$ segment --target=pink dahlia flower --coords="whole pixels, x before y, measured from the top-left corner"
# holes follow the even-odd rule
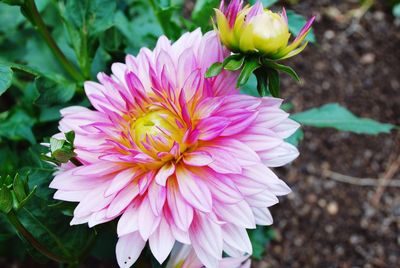
[[[191,246],[187,245],[178,244],[172,249],[171,256],[166,267],[167,268],[200,268],[204,267],[203,263],[199,260],[195,252]],[[225,257],[219,261],[217,268],[250,268],[251,264],[251,260],[249,259],[249,255],[243,255],[245,256],[231,257]]]
[[[154,256],[161,263],[166,259],[176,241],[191,245],[200,261],[207,267],[217,267],[223,251],[232,256],[251,254],[252,250],[245,228],[255,228],[256,224],[267,225],[273,223],[268,207],[278,202],[277,196],[290,193],[289,187],[274,174],[269,167],[282,166],[298,156],[296,148],[284,141],[298,128],[298,124],[288,118],[288,114],[280,109],[281,100],[273,98],[258,98],[239,94],[235,86],[238,73],[224,72],[213,78],[204,78],[205,71],[213,63],[224,59],[228,52],[222,48],[217,35],[213,31],[203,35],[198,31],[186,34],[173,44],[165,37],[160,38],[154,50],[142,49],[136,57],[128,55],[125,63],[113,63],[111,77],[101,72],[98,76],[99,83],[85,82],[85,91],[95,110],[79,107],[69,107],[61,111],[63,118],[60,122],[61,135],[71,130],[75,131],[75,152],[82,165],[65,168],[56,175],[49,187],[57,189],[54,198],[78,203],[71,224],[88,223],[90,227],[119,217],[117,231],[119,239],[116,248],[117,261],[121,267],[130,267],[139,256],[147,241]]]

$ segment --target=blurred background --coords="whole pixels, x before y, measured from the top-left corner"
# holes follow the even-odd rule
[[[262,229],[262,234],[252,234],[261,240],[255,243],[256,260],[252,263],[255,268],[282,267],[391,267],[400,267],[400,137],[397,131],[376,136],[359,135],[328,129],[304,127],[304,137],[299,146],[301,155],[293,164],[276,170],[294,191],[271,209],[275,222],[271,228]],[[301,55],[286,62],[296,70],[303,80],[298,83],[283,75],[282,96],[293,107],[291,112],[298,112],[332,102],[340,103],[356,115],[400,126],[400,6],[394,6],[399,1],[371,0],[288,0],[284,1],[266,1],[278,10],[284,6],[307,18],[316,15],[314,27],[315,42],[309,45]],[[109,71],[111,61],[122,61],[126,53],[136,53],[141,46],[152,47],[158,36],[165,32],[170,38],[178,38],[182,32],[201,26],[205,29],[209,28],[209,12],[196,12],[195,1],[171,1],[179,4],[180,9],[172,8],[163,13],[165,21],[161,26],[154,15],[154,1],[136,0],[116,1],[115,10],[110,16],[107,11],[86,37],[89,44],[87,51],[77,49],[81,44],[73,44],[62,23],[77,20],[73,13],[64,14],[62,7],[76,1],[36,0],[38,8],[56,41],[69,59],[84,71],[85,78],[92,79],[98,71]],[[36,193],[42,199],[48,198],[53,193],[45,190],[52,173],[33,156],[42,150],[37,144],[56,132],[59,109],[72,104],[88,105],[78,87],[66,84],[61,93],[54,87],[56,96],[39,95],[31,74],[18,74],[13,81],[12,88],[0,97],[0,174],[8,174],[18,170],[22,175],[31,170],[29,184],[42,183]],[[65,72],[54,58],[47,46],[21,14],[18,7],[0,3],[0,60],[28,65],[54,77],[65,76]],[[0,267],[58,267],[38,256],[30,257],[19,240],[4,220],[0,217]],[[115,234],[106,232],[107,225],[98,228],[101,236],[83,267],[116,267],[114,252]],[[67,224],[69,209],[65,206],[62,219]],[[68,29],[71,36],[79,25],[72,23]],[[46,218],[46,223],[58,226],[54,219]],[[64,237],[68,229],[59,228]],[[177,17],[177,13],[182,14],[187,20]],[[89,59],[89,66],[84,59]],[[36,106],[31,106],[34,99]]]
[[[281,170],[282,175],[294,191],[272,210],[278,237],[268,247],[265,258],[256,267],[400,267],[400,136],[395,131],[390,135],[367,136],[305,127],[305,136],[299,147],[301,155],[291,166]],[[303,0],[289,7],[306,16],[317,15],[317,21],[314,27],[317,43],[305,50],[300,57],[290,61],[302,78],[302,84],[297,84],[289,79],[284,80],[283,96],[293,102],[296,112],[330,102],[338,102],[360,116],[400,125],[400,44],[400,20],[394,17],[388,1],[371,1],[372,6],[365,2],[360,6],[360,1]]]

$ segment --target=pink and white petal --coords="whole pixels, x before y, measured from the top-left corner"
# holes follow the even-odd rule
[[[243,173],[242,175],[252,180],[254,180],[260,183],[265,185],[271,192],[278,196],[285,195],[291,192],[290,188],[272,172],[269,168],[262,164],[257,164],[255,165],[247,168],[247,167],[243,169]]]
[[[162,217],[158,216],[154,215],[154,214],[151,208],[148,198],[144,198],[139,208],[139,215],[138,222],[139,232],[143,239],[146,240],[153,234],[156,229],[159,225]]]
[[[245,252],[251,255],[252,253],[252,245],[249,237],[245,228],[232,224],[224,224],[222,227],[222,231],[224,242],[229,245],[243,252]]]
[[[210,212],[212,209],[212,196],[210,191],[208,187],[202,180],[202,179],[185,168],[179,165],[176,170],[176,175],[179,187],[179,191],[188,203],[199,210],[205,212]]]
[[[288,143],[284,142],[280,146],[267,151],[263,151],[259,152],[259,154],[264,164],[269,167],[277,167],[285,165],[291,162],[299,156],[299,154],[298,149],[294,146]]]
[[[148,188],[148,198],[150,202],[150,205],[154,214],[154,215],[159,216],[161,213],[163,209],[164,205],[166,201],[167,189],[164,187],[159,185],[153,181],[151,185]]]
[[[140,255],[146,243],[142,238],[139,233],[139,232],[136,232],[123,236],[119,238],[116,247],[116,253],[118,264],[121,268],[128,268],[132,266],[136,261]]]
[[[73,174],[81,167],[77,167],[63,172],[62,173],[58,173],[52,181],[49,186],[50,188],[63,190],[68,191],[74,191],[91,190],[101,184],[105,183],[109,179],[106,176],[102,177],[94,177],[75,175]]]
[[[204,151],[196,151],[189,153],[185,153],[183,158],[183,162],[187,165],[194,166],[205,166],[210,164],[214,161],[211,155],[208,153]]]
[[[110,185],[107,189],[105,193],[106,197],[117,192],[121,190],[129,184],[135,177],[138,173],[137,170],[133,169],[134,168],[129,168],[118,173],[113,179]]]
[[[242,168],[237,159],[230,154],[229,151],[224,148],[213,146],[206,146],[202,146],[202,147],[198,149],[201,150],[205,151],[211,155],[214,161],[209,164],[209,167],[218,173],[225,174],[239,174],[242,172]]]
[[[122,169],[122,167],[115,163],[106,161],[102,161],[86,166],[81,166],[73,171],[71,175],[86,176],[102,176],[107,175],[111,173],[116,172]]]
[[[197,128],[200,132],[199,139],[202,140],[206,141],[211,140],[219,136],[230,123],[230,120],[224,117],[213,116],[200,120],[197,126]]]
[[[243,200],[244,198],[238,189],[233,181],[227,176],[223,176],[214,172],[209,172],[204,174],[209,178],[205,181],[208,185],[214,199],[228,204],[234,204]]]
[[[167,189],[167,198],[168,206],[170,210],[173,220],[177,227],[184,231],[187,231],[193,219],[193,209],[185,200],[179,191],[176,179],[168,180]]]
[[[268,208],[264,208],[252,207],[253,212],[256,220],[256,224],[259,225],[269,225],[273,224],[273,219],[271,214]]]
[[[159,185],[164,186],[166,185],[166,182],[169,177],[175,173],[175,165],[170,161],[162,166],[159,170],[155,177],[155,180]]]
[[[120,218],[118,222],[117,229],[117,233],[119,237],[138,231],[138,218],[139,216],[138,207],[132,204],[126,209]]]
[[[90,192],[89,190],[83,191],[69,191],[60,190],[56,191],[53,197],[54,199],[72,202],[79,202]]]
[[[222,252],[223,244],[222,233],[220,225],[211,219],[210,220],[210,216],[202,213],[196,213],[195,218],[189,230],[189,234],[192,245],[195,252],[197,256],[203,264],[207,267],[218,267],[218,262],[222,257]]]
[[[214,211],[217,215],[220,220],[238,225],[239,226],[250,229],[254,229],[256,227],[253,213],[250,207],[246,201],[242,201],[235,204],[225,204],[217,202],[214,202]]]
[[[75,209],[74,212],[74,216],[79,217],[81,217],[89,215],[108,206],[112,201],[114,197],[113,195],[108,197],[104,197],[104,192],[108,185],[107,183],[100,185],[92,190],[83,198]]]
[[[131,183],[118,193],[112,201],[109,206],[107,212],[107,216],[110,217],[114,217],[122,213],[129,205],[135,198],[139,193],[139,188],[137,184]]]
[[[253,195],[247,196],[245,198],[246,202],[252,206],[253,207],[258,207],[263,208],[272,206],[278,203],[280,201],[279,200],[269,189],[264,191]]]
[[[246,144],[236,139],[230,138],[219,138],[215,140],[214,139],[213,144],[217,147],[222,148],[230,153],[237,161],[241,166],[246,166],[261,162],[261,160],[258,154]]]
[[[162,264],[168,256],[172,249],[175,242],[175,239],[169,226],[165,219],[162,219],[158,227],[154,233],[150,236],[149,241],[150,248],[154,256],[160,264]]]
[[[300,124],[297,122],[289,118],[282,122],[278,125],[272,128],[273,131],[279,136],[284,139],[288,138],[289,137],[296,132],[296,130],[300,128]]]

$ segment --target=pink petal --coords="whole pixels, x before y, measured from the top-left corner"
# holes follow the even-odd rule
[[[239,227],[233,224],[225,224],[222,228],[222,232],[224,240],[224,242],[233,247],[243,252],[245,252],[251,255],[252,253],[252,245],[248,235],[246,229],[242,227]]]
[[[218,267],[218,262],[222,257],[222,248],[223,244],[221,228],[219,225],[209,218],[209,216],[201,213],[197,213],[195,218],[189,230],[189,234],[192,245],[195,251],[197,256],[203,264],[207,267]]]
[[[232,223],[239,226],[252,229],[256,227],[255,222],[254,216],[250,207],[246,201],[242,201],[235,204],[223,204],[216,201],[214,205],[214,210],[220,220]]]
[[[202,151],[196,151],[189,153],[185,153],[183,159],[184,163],[191,166],[204,166],[208,165],[213,162],[213,158],[212,157],[209,153]]]
[[[169,208],[175,223],[177,227],[184,231],[187,231],[193,219],[193,210],[191,206],[185,201],[180,192],[178,188],[177,182],[174,180],[169,180],[167,186],[167,200]]]
[[[255,217],[256,223],[256,224],[261,225],[269,225],[273,224],[273,220],[272,216],[270,212],[267,208],[257,208],[253,207],[252,209]]]
[[[298,157],[299,153],[296,147],[290,144],[285,142],[281,146],[274,148],[270,150],[259,152],[260,156],[262,159],[264,164],[269,167],[277,167],[282,166],[289,163]]]
[[[121,268],[128,268],[132,266],[136,261],[140,255],[146,243],[142,238],[138,231],[130,234],[120,237],[117,243],[116,248],[116,253],[118,264]]]
[[[120,218],[118,222],[117,229],[117,233],[119,237],[132,233],[138,230],[138,215],[139,215],[137,206],[132,205],[126,209]]]
[[[181,166],[178,166],[176,170],[176,174],[180,192],[187,202],[196,208],[204,212],[210,212],[212,209],[212,198],[211,193],[206,184],[197,176]]]
[[[159,185],[164,186],[166,185],[166,182],[169,177],[175,173],[175,165],[170,161],[162,166],[159,170],[156,176],[155,175],[155,180]]]
[[[150,205],[154,214],[154,215],[159,216],[161,213],[163,209],[166,199],[167,191],[165,187],[161,186],[154,182],[149,186],[148,191],[148,196],[150,203]]]
[[[142,202],[139,209],[139,213],[138,222],[139,232],[144,240],[147,240],[150,236],[156,229],[160,223],[161,217],[154,215],[154,214],[151,208],[148,198],[145,198]]]
[[[215,117],[209,117],[202,120],[198,123],[197,127],[200,132],[200,135],[198,139],[208,141],[206,140],[211,140],[219,136],[229,124],[230,122],[231,121],[224,117],[213,116]]]
[[[135,177],[137,175],[137,171],[134,168],[130,168],[123,171],[122,171],[115,176],[110,185],[107,189],[104,196],[108,196],[115,193],[119,191],[128,185]]]
[[[139,189],[137,184],[132,183],[119,192],[111,203],[107,211],[107,216],[109,217],[113,217],[118,215],[124,210],[125,210],[132,201],[139,193]]]
[[[168,256],[171,251],[175,241],[169,226],[165,219],[162,219],[156,231],[150,236],[149,241],[150,248],[154,256],[160,264],[162,264]]]

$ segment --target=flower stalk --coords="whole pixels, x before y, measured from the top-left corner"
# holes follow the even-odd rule
[[[81,73],[77,71],[77,69],[72,64],[66,57],[57,44],[51,35],[42,18],[41,17],[34,0],[26,0],[21,7],[25,15],[30,21],[49,47],[67,73],[77,82],[83,82],[84,79]]]
[[[9,221],[21,236],[28,242],[37,250],[42,254],[52,260],[61,263],[69,263],[70,261],[63,257],[55,254],[50,251],[43,245],[25,228],[16,215],[12,209],[6,216]]]

